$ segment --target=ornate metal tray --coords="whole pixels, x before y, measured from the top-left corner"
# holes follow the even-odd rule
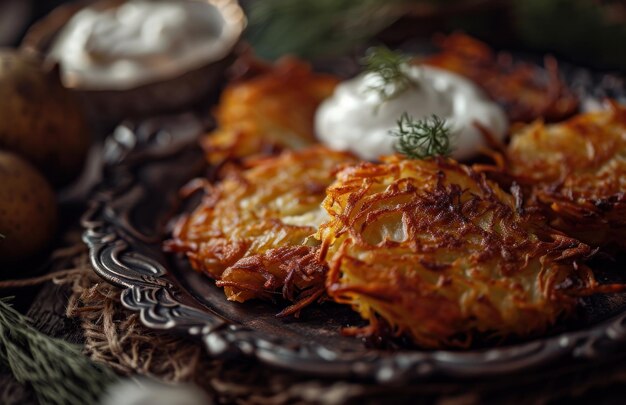
[[[486,377],[508,379],[532,369],[534,377],[541,378],[542,373],[594,364],[626,354],[626,294],[593,297],[582,303],[580,321],[575,324],[561,325],[548,337],[518,342],[509,342],[503,346],[463,351],[377,350],[369,348],[358,340],[341,336],[340,327],[360,321],[351,310],[329,302],[308,309],[301,319],[288,321],[276,319],[277,307],[265,302],[232,303],[225,300],[223,292],[208,279],[186,267],[184,263],[162,253],[161,244],[168,232],[168,223],[180,207],[176,191],[191,178],[206,173],[202,155],[196,144],[196,137],[203,125],[193,114],[145,121],[140,124],[123,124],[107,139],[104,150],[104,181],[94,193],[83,219],[84,239],[90,250],[90,258],[96,272],[106,280],[123,288],[121,299],[126,307],[140,313],[141,321],[150,328],[174,331],[193,336],[202,341],[210,355],[231,358],[248,357],[269,365],[300,373],[326,377],[361,379],[386,384],[429,378],[462,380]],[[565,72],[572,86],[591,104],[603,96],[620,97],[624,95],[622,86],[616,93],[615,77],[594,75],[583,69],[572,68]],[[624,267],[618,262],[604,261],[602,267]]]

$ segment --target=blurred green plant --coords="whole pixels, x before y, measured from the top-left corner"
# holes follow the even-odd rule
[[[344,54],[364,45],[402,17],[426,10],[435,13],[455,9],[456,12],[446,14],[438,28],[445,31],[459,29],[488,40],[491,36],[501,34],[493,32],[493,8],[481,7],[490,4],[502,4],[500,24],[512,38],[517,38],[517,44],[542,52],[554,52],[582,63],[605,67],[626,69],[626,53],[622,50],[626,41],[626,3],[622,0],[383,0],[257,0],[248,3],[249,27],[245,36],[260,57],[267,59],[275,59],[286,54],[293,54],[307,59]],[[473,10],[470,14],[462,11]]]
[[[556,52],[581,62],[588,63],[598,66],[626,69],[626,52],[624,48],[626,44],[626,2],[615,0],[514,0],[514,6],[515,26],[520,39],[527,45],[538,50]]]
[[[430,4],[450,3],[460,0],[258,0],[251,3],[249,9],[249,24],[247,32],[247,39],[252,45],[259,56],[268,59],[274,59],[285,54],[294,54],[307,59],[322,55],[336,55],[365,42],[387,27],[407,12],[407,6],[421,3]]]
[[[8,368],[19,382],[30,384],[41,404],[69,405],[90,404],[98,403],[107,386],[118,380],[111,369],[93,362],[82,354],[79,346],[45,335],[30,325],[30,320],[10,306],[10,298],[0,298],[0,365]]]

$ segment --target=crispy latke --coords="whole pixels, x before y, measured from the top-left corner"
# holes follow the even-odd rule
[[[322,147],[314,147],[300,152],[286,152],[278,156],[254,161],[245,169],[231,171],[216,187],[203,182],[206,192],[200,205],[188,216],[182,218],[173,233],[173,239],[166,243],[166,250],[185,253],[194,269],[205,273],[217,281],[217,285],[223,287],[229,300],[241,302],[254,298],[273,299],[278,293],[296,304],[283,311],[283,315],[293,313],[321,296],[324,291],[324,280],[327,268],[326,264],[317,260],[317,246],[308,243],[308,238],[317,231],[317,226],[327,217],[320,205],[325,196],[326,187],[334,181],[334,170],[342,164],[355,162],[354,158],[346,153],[332,151]]]
[[[550,57],[545,58],[545,69],[525,63],[513,63],[509,55],[502,53],[497,55],[485,44],[469,36],[459,33],[455,33],[448,36],[439,36],[435,41],[442,51],[419,62],[450,70],[468,78],[484,89],[491,98],[503,106],[511,122],[529,122],[539,118],[549,121],[558,121],[574,114],[578,109],[578,99],[560,78],[556,60]]]
[[[262,67],[252,76],[228,84],[222,93],[215,115],[219,127],[204,137],[202,143],[209,163],[218,164],[228,159],[237,159],[252,155],[276,153],[284,149],[297,150],[316,143],[313,128],[314,115],[317,107],[322,100],[331,95],[339,79],[329,75],[312,72],[309,65],[295,58],[284,58],[271,65]]]
[[[626,107],[611,102],[611,110],[581,114],[559,124],[545,125],[540,121],[531,124],[514,133],[506,152],[505,161],[506,169],[519,183],[532,186],[532,199],[545,209],[552,221],[553,226],[594,246],[615,244],[626,248]]]
[[[328,190],[323,204],[331,219],[322,225],[316,236],[322,242],[320,257],[329,261],[327,293],[337,302],[351,305],[369,323],[368,327],[351,330],[356,334],[374,336],[389,328],[395,336],[409,336],[418,345],[429,348],[467,347],[477,333],[494,337],[534,335],[543,332],[559,318],[572,313],[579,296],[599,289],[591,271],[580,261],[592,253],[590,247],[547,227],[541,218],[522,209],[520,196],[507,193],[468,167],[444,158],[422,161],[388,157],[381,164],[365,163],[343,169],[337,174],[338,179]]]

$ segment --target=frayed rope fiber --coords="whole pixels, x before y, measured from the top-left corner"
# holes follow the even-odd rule
[[[108,366],[121,376],[144,375],[169,383],[193,383],[206,391],[218,403],[262,404],[313,403],[336,404],[343,403],[349,398],[363,393],[360,385],[351,383],[296,380],[288,373],[277,371],[268,372],[267,368],[250,361],[228,362],[209,358],[200,342],[184,336],[150,329],[142,325],[137,314],[124,308],[120,301],[121,289],[110,284],[98,277],[92,269],[85,246],[78,241],[77,245],[55,251],[51,259],[65,263],[64,269],[33,278],[0,282],[0,289],[30,286],[50,281],[58,285],[66,285],[71,291],[67,300],[66,317],[79,319],[84,338],[84,353],[93,360]]]

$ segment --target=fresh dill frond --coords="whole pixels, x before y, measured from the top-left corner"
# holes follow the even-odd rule
[[[384,46],[376,46],[368,49],[365,56],[361,62],[365,72],[375,74],[379,81],[374,85],[370,86],[370,90],[378,92],[382,100],[386,101],[403,92],[409,88],[416,86],[416,81],[408,74],[410,58],[398,51],[394,51]]]
[[[450,129],[445,120],[433,114],[430,119],[416,120],[405,112],[397,122],[397,127],[389,132],[391,135],[397,137],[396,151],[412,159],[423,159],[435,156],[447,156],[452,152],[451,135]]]
[[[110,369],[95,363],[82,354],[78,346],[43,334],[30,325],[30,320],[10,306],[8,298],[0,298],[0,365],[8,367],[18,382],[30,384],[41,404],[75,404],[98,403],[107,386],[116,381],[117,377]]]

